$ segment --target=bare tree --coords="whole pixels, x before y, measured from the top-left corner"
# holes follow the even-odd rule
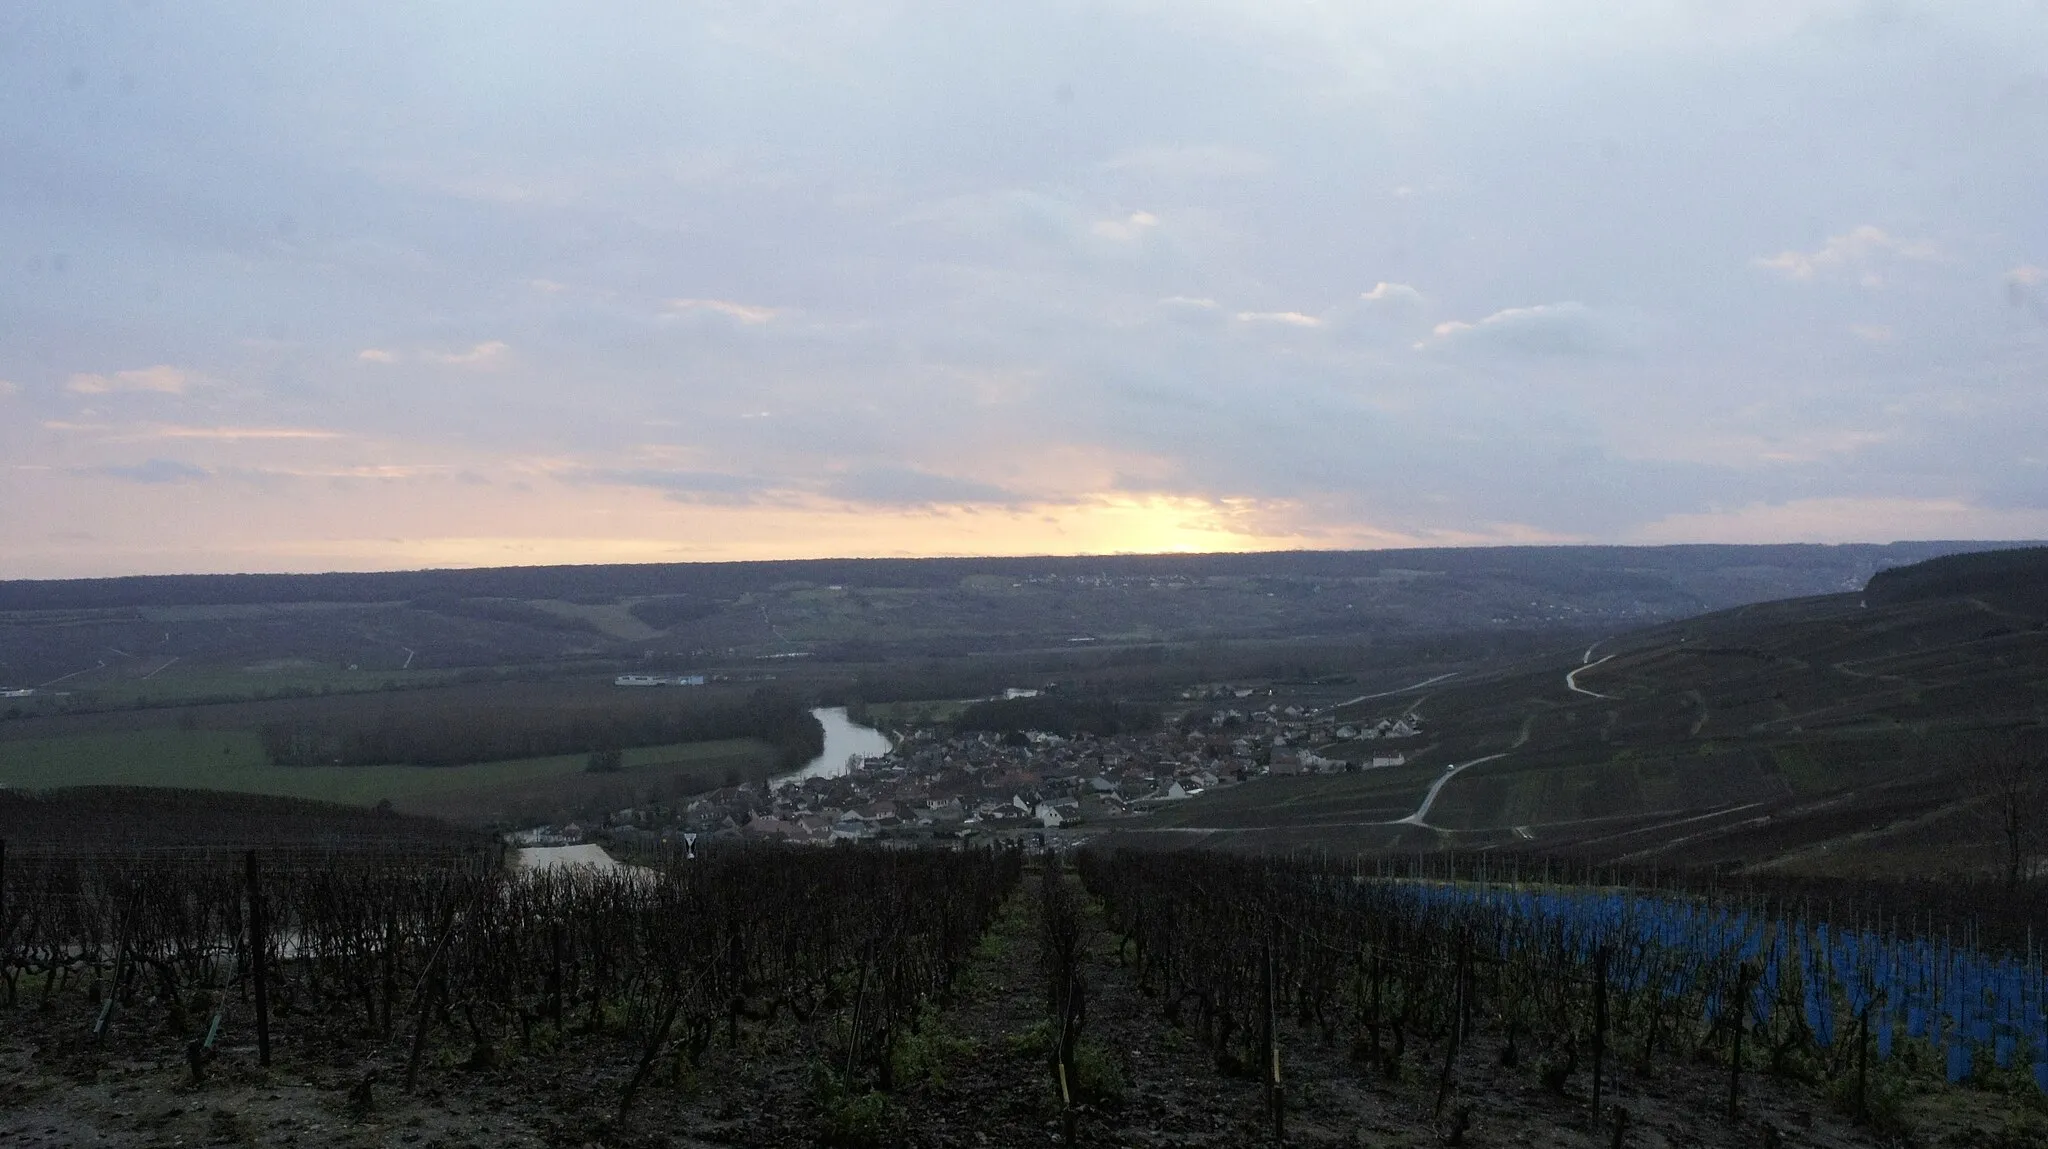
[[[1961,761],[1971,791],[1980,802],[1999,839],[2008,888],[2016,889],[2027,875],[2028,859],[2042,836],[2040,822],[2048,806],[2048,728],[2024,727],[1977,737],[1962,747]]]

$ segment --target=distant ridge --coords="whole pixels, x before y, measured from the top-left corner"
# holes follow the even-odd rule
[[[0,581],[0,610],[118,609],[154,605],[246,605],[295,602],[392,602],[437,595],[518,599],[682,594],[726,596],[787,582],[873,587],[927,587],[949,585],[971,575],[1025,577],[1041,575],[1143,577],[1360,576],[1391,569],[1471,576],[1511,573],[1521,579],[1547,576],[1568,584],[1588,573],[1655,576],[1701,563],[1774,565],[1826,557],[1867,570],[1909,564],[1939,555],[2029,545],[2009,542],[1925,541],[1884,544],[1821,544],[1625,546],[1535,546],[1197,554],[948,558],[807,559],[703,563],[581,565],[420,570],[362,573],[164,575],[77,579]]]
[[[1886,569],[1873,576],[1866,589],[1866,600],[1877,606],[1946,598],[1976,597],[2012,610],[2038,614],[2048,613],[2048,547],[2033,546],[2016,549],[1949,555],[1898,568]]]

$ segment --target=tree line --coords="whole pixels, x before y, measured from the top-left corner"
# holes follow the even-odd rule
[[[293,766],[397,764],[439,766],[618,750],[622,748],[756,737],[773,747],[780,767],[792,770],[823,752],[824,729],[796,696],[765,687],[736,702],[683,701],[674,692],[658,691],[596,703],[515,706],[474,703],[322,715],[303,714],[267,723],[259,729],[263,749],[271,764]]]
[[[1041,731],[1070,737],[1082,734],[1104,737],[1158,730],[1162,720],[1157,708],[1100,698],[1079,698],[1061,695],[1044,695],[1030,698],[987,700],[970,705],[954,721],[954,729],[964,732],[1020,733],[1026,731]]]

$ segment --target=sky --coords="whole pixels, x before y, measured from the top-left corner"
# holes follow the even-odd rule
[[[877,555],[1099,553],[1557,542],[1755,542],[2048,537],[2048,4],[2030,0],[1907,2],[1476,0],[731,3],[205,0],[0,0],[0,577]]]

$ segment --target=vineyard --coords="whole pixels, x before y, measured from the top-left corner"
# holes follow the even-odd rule
[[[1276,1139],[1285,1135],[1282,1033],[1325,1046],[1346,1045],[1352,1062],[1391,1079],[1418,1074],[1433,1082],[1433,1112],[1461,1130],[1460,1080],[1482,1038],[1502,1067],[1530,1063],[1545,1090],[1582,1099],[1588,1123],[1625,1142],[1629,1109],[1612,1103],[1624,1077],[1651,1077],[1675,1063],[1720,1065],[1728,1122],[1743,1118],[1745,1078],[1766,1075],[1811,1084],[1863,1126],[1897,1132],[1904,1093],[1937,1081],[2007,1094],[2038,1110],[2048,1096],[2048,994],[2038,953],[1989,955],[1955,939],[1921,935],[1872,909],[1871,925],[1846,928],[1765,911],[1761,902],[1594,888],[1397,877],[1356,864],[1121,852],[1082,858],[1088,887],[1105,900],[1113,932],[1133,950],[1137,975],[1173,1023],[1192,1027],[1224,1070],[1262,1079]]]
[[[201,1086],[223,1043],[252,1044],[260,1066],[344,1059],[364,1067],[349,1096],[366,1110],[382,1088],[412,1090],[452,1068],[486,1068],[517,1055],[583,1041],[617,1063],[612,1102],[622,1117],[651,1076],[688,1077],[714,1041],[738,1047],[756,1031],[791,1030],[837,1088],[854,1097],[891,1087],[898,1046],[927,1003],[942,993],[1019,877],[1019,854],[735,848],[607,874],[561,869],[514,876],[496,848],[404,853],[265,852],[130,856],[6,856],[0,872],[0,979],[11,1015],[63,1013],[75,1024],[61,1055],[88,1076],[108,1053],[182,1044],[191,1086]]]
[[[142,1127],[141,1145],[205,1111],[219,1140],[384,1143],[542,1145],[1511,1144],[1537,1130],[1569,1146],[2048,1144],[2043,981],[2038,957],[1860,907],[1804,914],[1753,891],[1628,888],[1345,861],[1099,850],[1066,858],[1017,852],[721,847],[603,873],[508,868],[497,846],[457,837],[409,848],[0,853],[0,1109],[57,1115],[71,1093]],[[79,1143],[42,1115],[18,1144]],[[138,1095],[164,1098],[155,1127],[135,1115]]]

